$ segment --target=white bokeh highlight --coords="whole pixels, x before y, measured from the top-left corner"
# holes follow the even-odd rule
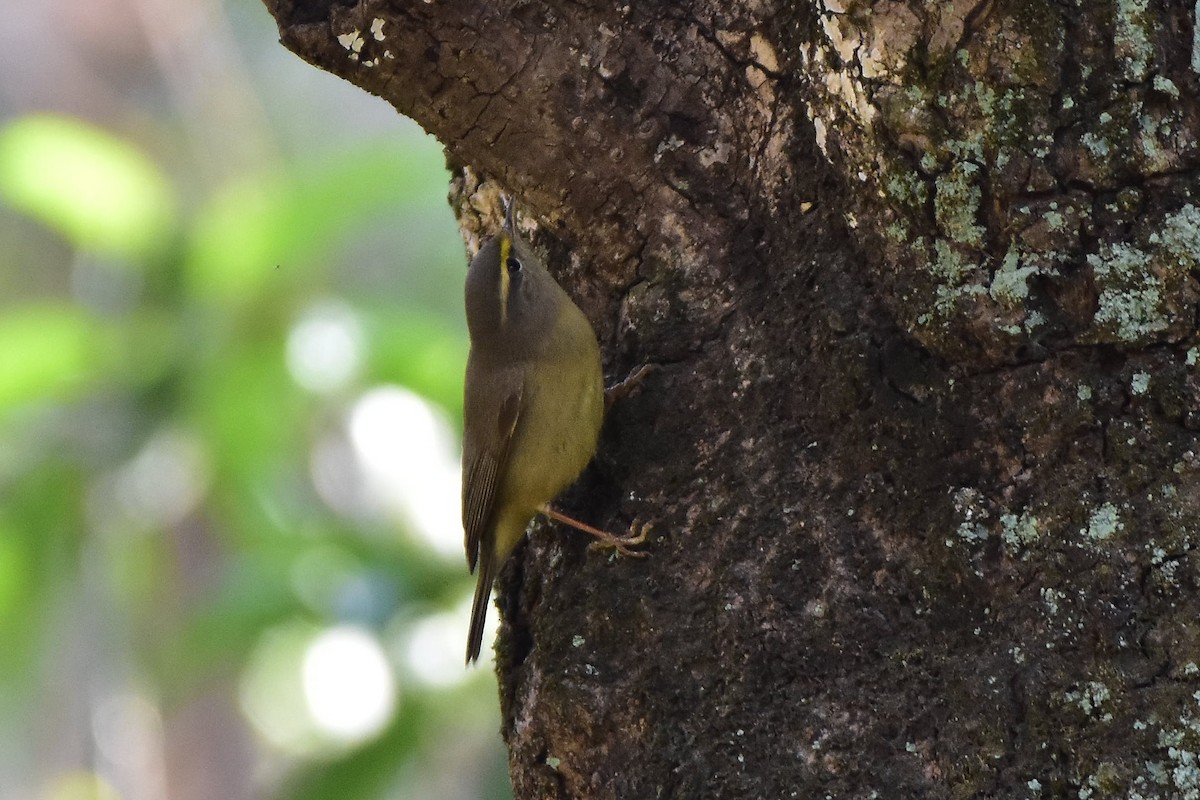
[[[493,646],[497,626],[496,613],[489,607],[478,666],[464,669],[466,634],[469,628],[472,596],[467,594],[453,611],[428,614],[415,621],[404,638],[399,660],[405,675],[415,683],[431,688],[440,689],[450,688],[480,676],[492,676]]]
[[[371,501],[404,520],[408,528],[435,551],[447,558],[462,558],[463,537],[460,516],[460,466],[457,435],[443,413],[417,394],[398,386],[384,386],[367,391],[351,408],[348,423],[349,438]]]
[[[317,394],[328,393],[342,388],[358,375],[363,361],[364,333],[359,319],[348,305],[339,300],[323,300],[307,309],[289,332],[286,348],[286,361],[290,374],[299,385]]]
[[[374,635],[367,630],[356,626],[342,625],[323,630],[308,644],[302,661],[302,682],[306,704],[313,721],[323,733],[347,743],[365,740],[380,732],[391,718],[396,706],[397,688],[393,672],[382,647]]]
[[[157,432],[133,459],[121,469],[117,476],[115,489],[119,504],[127,517],[143,523],[166,527],[178,523],[200,503],[207,491],[209,479],[209,465],[206,451],[197,437],[178,429],[168,429]]]
[[[401,695],[395,672],[380,642],[370,630],[350,623],[321,628],[303,620],[291,619],[262,633],[239,680],[239,699],[242,710],[259,735],[272,746],[286,753],[308,758],[330,751],[330,745],[348,747],[377,735],[392,720]]]

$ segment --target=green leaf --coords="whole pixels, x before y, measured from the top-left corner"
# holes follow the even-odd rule
[[[49,115],[34,115],[18,119],[0,131],[0,196],[13,206],[59,232],[81,250],[143,262],[161,252],[169,242],[175,221],[175,199],[171,188],[159,169],[135,148],[108,133],[76,119]]]
[[[329,261],[333,247],[355,229],[382,212],[397,213],[396,203],[427,197],[431,190],[444,191],[448,178],[432,139],[380,142],[331,159],[316,166],[296,165],[285,174],[254,175],[224,188],[198,216],[187,262],[191,289],[200,296],[251,301],[272,282],[301,280]]]
[[[95,371],[100,350],[93,326],[83,313],[69,306],[25,306],[0,316],[0,340],[3,344],[4,354],[0,359],[0,411],[13,406],[41,399],[61,397],[78,388]]]

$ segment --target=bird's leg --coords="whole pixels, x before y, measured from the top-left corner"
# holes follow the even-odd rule
[[[615,402],[625,397],[638,387],[649,374],[657,368],[656,364],[644,363],[625,378],[612,386],[605,388],[605,406],[606,410]]]
[[[597,542],[593,543],[592,547],[611,548],[624,555],[638,558],[645,557],[647,553],[634,551],[629,548],[642,544],[645,540],[652,526],[650,524],[640,525],[635,522],[626,536],[617,536],[581,522],[554,510],[548,505],[544,505],[539,509],[542,514],[553,520],[567,525],[597,538]]]

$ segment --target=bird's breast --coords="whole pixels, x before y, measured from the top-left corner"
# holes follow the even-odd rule
[[[595,358],[574,358],[552,361],[542,361],[526,375],[521,418],[515,431],[505,489],[507,495],[516,505],[536,508],[551,500],[577,478],[594,454],[603,417],[604,397],[602,375],[597,354]]]

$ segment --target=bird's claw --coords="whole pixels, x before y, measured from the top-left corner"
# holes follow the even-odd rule
[[[609,535],[589,545],[589,550],[612,550],[619,554],[633,558],[645,558],[648,554],[644,552],[630,549],[644,543],[653,527],[653,523],[642,523],[636,520],[631,525],[628,533],[624,536]]]
[[[605,405],[606,409],[635,390],[649,374],[658,369],[660,365],[653,363],[644,363],[616,384],[605,388]]]

